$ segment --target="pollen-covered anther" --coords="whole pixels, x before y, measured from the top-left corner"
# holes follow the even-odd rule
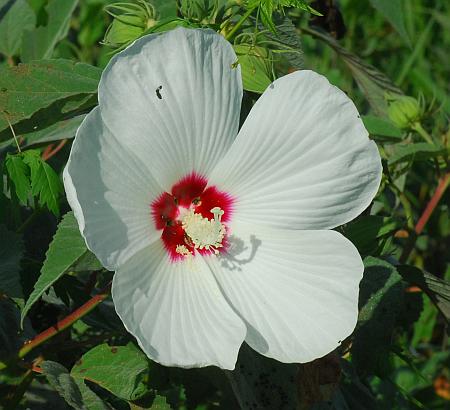
[[[226,229],[221,220],[224,211],[218,207],[214,207],[209,211],[214,215],[214,219],[208,219],[190,209],[182,219],[182,226],[186,234],[192,242],[195,249],[203,250],[204,249],[211,251],[217,254],[219,253],[218,248],[223,247],[222,242],[226,233]]]
[[[192,252],[184,245],[177,245],[176,248],[176,253],[177,253],[185,257],[188,257],[192,255]]]

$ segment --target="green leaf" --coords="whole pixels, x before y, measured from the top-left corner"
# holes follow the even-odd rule
[[[372,6],[378,10],[392,25],[395,29],[400,35],[405,43],[411,48],[411,43],[410,38],[406,29],[405,22],[405,16],[403,0],[370,0]]]
[[[354,339],[352,347],[352,361],[360,375],[375,374],[381,377],[391,372],[391,365],[389,359],[391,344],[392,333],[396,323],[396,318],[401,312],[404,290],[400,276],[394,266],[380,259],[368,257],[364,259],[365,268],[363,278],[360,285],[360,298],[359,302],[360,310],[357,327],[354,333]]]
[[[150,410],[170,410],[172,409],[170,405],[167,402],[165,397],[158,395],[157,394],[150,408]]]
[[[86,408],[83,404],[83,399],[79,388],[65,367],[56,362],[45,360],[40,366],[49,383],[66,401],[70,406],[77,410],[86,410]]]
[[[421,343],[429,343],[432,338],[437,319],[438,311],[435,306],[430,299],[431,298],[426,297],[424,293],[420,291],[420,296],[423,297],[423,303],[424,307],[419,319],[414,325],[414,333],[411,341],[411,345],[415,348]]]
[[[401,130],[394,125],[391,121],[375,116],[367,115],[362,117],[363,122],[367,130],[372,137],[377,140],[382,141],[388,141],[397,142],[402,139],[402,134]]]
[[[148,368],[147,356],[131,343],[125,346],[110,346],[106,344],[102,344],[95,347],[83,355],[80,361],[72,368],[71,373],[73,377],[85,379],[95,383],[121,398],[127,400],[134,400],[140,397],[145,391],[142,381],[143,374]]]
[[[264,48],[247,44],[234,45],[235,51],[238,57],[239,64],[241,65],[241,70],[244,89],[250,91],[262,94],[266,88],[272,83],[270,56],[268,51]]]
[[[84,114],[72,118],[60,121],[50,126],[40,130],[26,134],[22,135],[25,140],[24,147],[37,144],[52,142],[64,139],[69,139],[74,137],[76,132],[78,128],[81,124],[86,115]]]
[[[103,269],[103,267],[101,263],[93,253],[88,250],[86,250],[86,251],[78,260],[72,267],[72,270],[75,272],[92,271],[95,271]]]
[[[35,333],[31,326],[30,322],[26,320],[23,330],[20,329],[20,312],[18,307],[12,300],[5,298],[0,298],[0,360],[4,361],[10,359],[12,355],[16,355],[18,351],[25,341],[32,339],[35,335]],[[4,386],[2,383],[2,373],[0,370],[0,385]]]
[[[80,378],[74,377],[73,379],[80,390],[85,408],[89,410],[108,410],[111,408],[105,404],[102,399],[95,394],[86,384],[84,380]]]
[[[177,17],[177,6],[176,2],[169,1],[165,0],[152,0],[152,4],[155,6],[157,13],[160,18],[160,19],[173,18]]]
[[[31,181],[31,191],[33,196],[39,196],[39,204],[42,206],[47,206],[49,210],[59,217],[59,196],[63,189],[62,184],[58,176],[52,168],[46,162],[42,160],[39,151],[33,150],[28,150],[23,153],[25,163],[30,167],[31,173],[30,179]]]
[[[48,18],[48,22],[46,26],[40,26],[33,30],[24,32],[21,57],[22,61],[27,62],[32,60],[47,59],[52,57],[53,51],[58,42],[67,35],[71,16],[79,0],[50,0],[46,8]]]
[[[242,409],[256,409],[260,410],[287,409],[293,409],[297,408],[297,387],[295,383],[298,367],[295,365],[283,364],[274,360],[261,356],[245,344],[243,344],[240,350],[235,370],[226,372],[227,375],[237,399]]]
[[[23,298],[23,293],[20,278],[20,262],[22,258],[24,250],[24,247],[21,235],[14,232],[8,231],[4,225],[0,225],[0,291],[7,294],[10,298]]]
[[[450,322],[450,282],[439,278],[425,271],[413,266],[405,265],[401,265],[397,267],[398,271],[406,281],[413,285],[417,286],[423,290],[438,308],[448,323]]]
[[[13,124],[30,117],[39,110],[47,107],[57,101],[80,94],[96,94],[101,69],[82,63],[77,63],[67,60],[54,60],[38,61],[27,64],[20,64],[15,67],[0,67],[0,112],[4,114],[0,116],[0,130],[7,128],[8,124],[4,116]]]
[[[25,163],[21,154],[13,155],[8,153],[6,159],[5,164],[9,179],[12,181],[13,187],[18,198],[24,204],[26,203],[30,192],[31,192],[31,188],[29,176],[29,169],[26,163]]]
[[[36,21],[36,16],[32,9],[28,4],[26,0],[17,0],[11,7],[6,14],[0,21],[0,53],[10,57],[18,54],[22,40],[22,36],[25,30],[30,30],[34,28]]]
[[[388,159],[388,164],[391,165],[402,162],[417,161],[424,161],[433,158],[437,157],[446,153],[446,149],[442,146],[424,142],[422,143],[411,143],[403,145],[396,145],[392,154]]]
[[[361,255],[377,254],[383,250],[384,241],[390,237],[392,233],[399,229],[403,226],[401,222],[389,217],[383,217],[371,215],[363,216],[347,224],[343,228],[343,233],[357,248]]]
[[[34,286],[34,288],[25,305],[22,311],[22,322],[31,307],[49,287],[71,268],[87,251],[86,244],[79,231],[78,225],[72,212],[68,212],[63,218],[60,224],[46,254],[46,258],[42,267],[40,276]]]
[[[377,115],[383,116],[387,116],[387,103],[385,99],[386,92],[390,92],[394,94],[403,94],[402,90],[395,86],[389,78],[374,67],[360,59],[359,57],[343,47],[331,36],[325,33],[309,28],[304,28],[303,31],[324,42],[334,49],[339,56],[343,60],[350,70],[359,87],[367,99],[371,107]]]
[[[303,63],[301,42],[296,28],[288,16],[283,16],[283,18],[278,18],[275,20],[276,26],[276,33],[268,33],[264,35],[272,41],[275,47],[273,52],[281,55],[286,58],[293,68],[298,69],[302,69],[304,65]]]

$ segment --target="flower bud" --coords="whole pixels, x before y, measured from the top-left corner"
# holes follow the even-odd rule
[[[132,2],[126,3],[122,2],[118,3],[114,3],[105,7],[105,11],[113,17],[114,19],[108,28],[105,35],[103,43],[115,48],[123,48],[144,34],[145,31],[156,24],[156,12],[153,6],[146,0],[135,0]]]
[[[420,120],[423,114],[423,110],[419,102],[415,98],[408,96],[395,96],[390,100],[388,108],[388,114],[390,119],[395,125],[401,129],[406,129],[411,128],[412,125]]]

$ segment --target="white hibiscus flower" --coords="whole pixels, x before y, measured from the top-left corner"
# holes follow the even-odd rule
[[[381,161],[375,144],[371,142],[355,107],[349,98],[322,76],[310,71],[298,71],[276,80],[258,100],[238,133],[242,93],[241,73],[232,46],[213,31],[177,29],[167,33],[143,37],[112,59],[102,76],[99,87],[99,106],[87,116],[77,133],[64,174],[66,192],[88,246],[108,269],[116,271],[111,292],[118,315],[150,358],[165,365],[187,367],[214,365],[233,370],[243,340],[260,353],[283,362],[307,362],[331,352],[353,331],[358,315],[358,289],[364,266],[356,249],[346,238],[331,229],[352,220],[368,206],[377,191],[381,176]]]

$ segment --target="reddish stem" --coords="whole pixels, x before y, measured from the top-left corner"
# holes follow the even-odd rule
[[[450,180],[450,173],[448,173],[443,177],[441,178],[435,192],[430,200],[427,205],[424,211],[418,221],[415,227],[415,231],[417,235],[420,235],[444,193],[449,184]]]
[[[62,139],[59,144],[53,149],[54,144],[50,144],[49,147],[48,145],[42,154],[42,158],[45,162],[46,161],[53,156],[62,149],[67,142],[68,140],[66,139]]]
[[[47,329],[39,334],[31,340],[26,342],[18,352],[18,357],[22,358],[32,350],[54,336],[70,326],[79,319],[88,313],[110,295],[111,282],[98,294],[93,297],[84,304],[69,315],[60,321],[55,325]]]

